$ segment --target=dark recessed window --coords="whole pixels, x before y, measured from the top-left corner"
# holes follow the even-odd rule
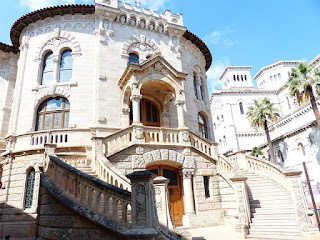
[[[129,55],[129,62],[127,63],[131,64],[131,63],[135,64],[139,64],[139,56],[137,54],[131,53]]]
[[[210,197],[209,178],[208,176],[203,176],[204,184],[205,193],[205,197],[208,198]]]

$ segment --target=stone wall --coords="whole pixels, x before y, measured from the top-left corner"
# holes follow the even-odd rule
[[[81,216],[65,206],[51,195],[44,187],[41,187],[40,194],[40,202],[38,211],[39,215],[37,223],[37,237],[41,240],[58,240],[62,239],[75,240],[81,239],[100,240],[104,239],[117,240],[124,239],[119,236],[115,235],[111,232],[107,232],[100,227],[92,223],[81,217]]]
[[[43,160],[43,155],[34,153],[33,155],[27,155],[15,156],[13,159],[9,157],[4,160],[2,168],[3,170],[1,180],[4,186],[0,190],[0,202],[1,206],[0,223],[0,237],[8,234],[15,238],[33,239],[35,232],[35,224],[36,224],[38,195],[40,178],[40,174],[39,165],[41,165]],[[35,171],[35,178],[32,205],[30,208],[25,208],[25,202],[27,175],[32,167]]]

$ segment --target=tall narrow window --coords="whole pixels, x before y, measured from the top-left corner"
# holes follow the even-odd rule
[[[236,81],[236,77],[237,76],[233,75],[233,80]]]
[[[278,150],[278,156],[281,163],[284,163],[284,158],[281,150]]]
[[[240,114],[243,115],[244,113],[243,104],[241,101],[239,104]]]
[[[303,144],[301,143],[298,144],[299,151],[301,156],[305,156],[305,149]]]
[[[199,128],[200,136],[204,138],[208,138],[207,125],[204,117],[200,112],[198,116],[198,120]]]
[[[290,101],[287,95],[286,98],[289,111],[291,108]]]
[[[50,52],[46,54],[43,61],[42,76],[41,81],[41,85],[45,85],[50,83],[53,79],[53,54],[54,53]]]
[[[128,64],[134,63],[132,64],[139,64],[139,56],[138,55],[134,53],[130,53],[129,56],[129,60]]]
[[[278,79],[281,80],[281,75],[282,74],[278,73]]]
[[[204,183],[205,197],[208,198],[210,197],[210,193],[209,182],[209,177],[207,176],[203,176]]]
[[[223,136],[223,144],[225,148],[227,145],[226,138],[227,137]]]
[[[197,87],[197,82],[198,80],[197,75],[198,74],[194,73],[194,77],[193,82],[195,94],[196,98],[199,99],[199,97]]]
[[[25,199],[25,204],[24,202],[25,208],[30,208],[32,207],[33,199],[34,188],[35,176],[35,171],[36,170],[32,169],[27,176],[26,188]]]
[[[247,81],[247,75],[245,75],[245,81]]]
[[[39,107],[37,113],[37,120],[36,131],[55,129],[68,128],[69,121],[69,117],[70,105],[68,100],[64,98],[58,97],[54,98],[50,98],[42,103]]]
[[[72,76],[72,51],[70,50],[66,50],[62,53],[61,57],[60,66],[60,72],[59,81],[62,82],[70,82],[70,80]]]

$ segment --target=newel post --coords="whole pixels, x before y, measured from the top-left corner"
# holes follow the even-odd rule
[[[154,240],[157,233],[156,229],[155,206],[153,184],[153,179],[157,176],[149,171],[137,171],[125,176],[127,176],[131,181],[131,194],[132,216],[132,229],[129,231],[134,235],[138,232],[146,237],[148,237],[143,239]]]
[[[170,180],[164,177],[160,176],[157,176],[153,181],[155,192],[155,200],[159,224],[168,232],[173,231],[174,229],[170,214],[169,204],[168,185],[168,184]]]
[[[251,220],[250,206],[247,192],[246,183],[247,177],[239,176],[230,179],[233,183],[235,192],[237,199],[238,204],[239,220],[237,225],[236,226],[236,233],[239,239],[246,239],[247,234],[248,236],[248,231]]]
[[[57,146],[56,144],[44,144],[45,151],[44,162],[44,168],[46,169],[48,165],[49,161],[49,156],[55,155],[55,151]]]
[[[311,218],[308,215],[308,211],[307,202],[305,198],[305,196],[303,192],[303,187],[301,181],[301,176],[302,172],[300,171],[296,171],[292,170],[294,171],[289,171],[284,173],[286,176],[288,180],[290,187],[293,204],[295,207],[296,214],[298,218],[299,227],[300,229],[300,233],[305,240],[315,240],[320,239],[320,233],[316,225],[312,224]]]

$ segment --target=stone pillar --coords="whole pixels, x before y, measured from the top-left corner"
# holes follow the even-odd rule
[[[160,226],[164,227],[164,230],[168,232],[168,233],[173,231],[174,230],[173,225],[170,214],[169,203],[168,188],[168,184],[170,180],[164,177],[160,176],[157,176],[153,181],[155,192],[155,199],[158,218],[158,219]]]
[[[12,107],[12,111],[10,119],[9,131],[8,135],[15,135],[17,130],[18,123],[19,117],[20,105],[22,93],[24,76],[25,71],[26,61],[28,53],[29,43],[29,38],[23,38],[23,43],[20,47],[20,58],[18,64],[18,68],[17,77],[14,94],[13,102]]]
[[[293,203],[295,207],[296,214],[298,218],[298,222],[300,230],[300,233],[303,239],[308,240],[313,240],[320,239],[320,232],[318,228],[315,224],[313,224],[310,216],[308,216],[308,211],[307,202],[305,198],[305,196],[303,192],[303,187],[301,181],[301,177],[302,171],[292,170],[291,171],[287,171],[285,174],[287,178],[290,185],[291,195]]]
[[[181,128],[186,128],[185,124],[184,113],[184,109],[185,101],[181,100],[177,100],[175,103],[176,109],[177,107],[178,123],[178,127]]]
[[[238,211],[239,217],[239,221],[236,225],[236,233],[238,238],[241,239],[245,239],[249,232],[248,231],[251,215],[249,201],[246,186],[246,182],[247,178],[242,176],[238,176],[230,179],[235,187],[235,190],[238,206],[237,208],[239,212]]]
[[[122,108],[123,118],[123,122],[122,124],[124,128],[129,127],[130,125],[130,108]]]
[[[140,100],[142,99],[142,95],[132,95],[131,94],[130,99],[132,102],[133,119],[133,125],[141,125],[140,118]]]
[[[192,183],[193,170],[184,169],[182,172],[183,181],[183,185],[184,199],[183,197],[184,205],[184,210],[185,214],[183,216],[183,226],[186,227],[190,227],[190,215],[194,215],[195,214],[194,201],[194,196],[193,192]]]
[[[60,62],[59,55],[55,55],[54,57],[53,55],[53,78],[50,84],[56,84],[59,80],[59,76]]]
[[[132,216],[132,227],[129,231],[129,236],[131,232],[133,236],[137,232],[141,233],[141,239],[155,239],[157,232],[155,229],[156,227],[155,209],[155,204],[153,186],[153,179],[157,176],[149,171],[137,171],[125,176],[127,176],[131,181],[131,194]],[[147,238],[142,237],[143,236]]]

